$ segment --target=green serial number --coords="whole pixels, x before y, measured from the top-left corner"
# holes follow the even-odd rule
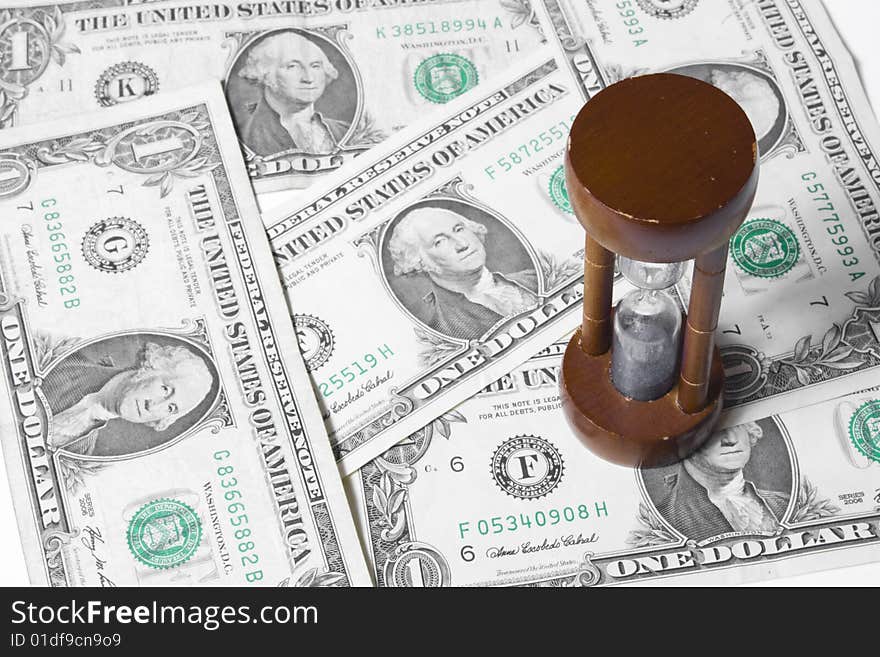
[[[853,282],[866,275],[863,271],[854,271],[850,268],[859,266],[860,262],[855,253],[855,249],[849,243],[849,238],[846,234],[846,228],[839,215],[823,183],[815,182],[819,175],[814,172],[807,172],[802,175],[802,180],[813,184],[806,185],[807,192],[812,195],[812,201],[817,204],[822,203],[822,205],[816,205],[815,210],[825,226],[825,231],[829,237],[832,244],[844,267],[849,268],[847,272]]]
[[[644,29],[637,16],[631,0],[623,0],[615,4],[626,30],[636,48],[647,43],[647,39],[643,37],[644,33]]]
[[[393,350],[386,344],[377,348],[376,354],[370,353],[365,354],[362,358],[351,362],[350,366],[345,367],[330,376],[328,381],[318,383],[322,397],[328,398],[338,391],[343,389],[346,385],[366,375],[380,363],[391,358],[394,354]]]
[[[234,540],[232,544],[237,550],[241,565],[244,570],[246,582],[251,583],[263,580],[264,575],[262,570],[254,567],[261,562],[252,536],[252,531],[249,527],[249,520],[241,491],[237,489],[238,481],[234,475],[234,466],[228,463],[231,453],[227,450],[219,450],[214,453],[213,458],[217,461],[226,463],[217,467],[216,474],[219,480],[224,500],[228,503],[226,507],[227,516],[230,524],[233,528],[232,533]]]
[[[604,501],[600,503],[594,503],[592,513],[590,507],[586,504],[541,510],[530,513],[524,513],[494,516],[490,518],[473,521],[463,521],[458,523],[458,530],[460,539],[464,539],[470,534],[475,532],[481,536],[515,532],[534,527],[542,527],[587,520],[593,517],[608,516],[607,506]]]
[[[485,167],[484,171],[491,180],[496,180],[496,175],[509,172],[519,166],[526,164],[534,157],[546,149],[552,147],[567,138],[574,118],[573,114],[568,120],[561,121],[540,132],[508,153],[498,158],[490,165]]]
[[[499,16],[493,19],[473,18],[436,21],[427,21],[380,26],[376,28],[376,37],[380,39],[450,33],[460,33],[481,31],[504,28],[504,24]]]
[[[43,214],[43,219],[48,232],[54,264],[54,275],[63,304],[66,309],[72,309],[80,306],[70,252],[63,229],[60,211],[52,210]],[[57,204],[56,199],[51,198],[41,201],[41,208],[54,208]]]

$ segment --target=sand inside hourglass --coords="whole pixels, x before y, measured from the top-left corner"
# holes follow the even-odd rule
[[[683,263],[644,263],[620,257],[618,266],[622,274],[639,289],[630,292],[619,303],[615,313],[612,344],[611,377],[616,388],[625,396],[641,401],[649,401],[663,396],[673,387],[678,373],[682,320],[681,312],[672,297],[662,290],[676,283],[683,270]]]

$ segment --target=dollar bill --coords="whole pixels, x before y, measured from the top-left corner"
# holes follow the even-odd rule
[[[753,209],[732,240],[717,338],[725,364],[725,424],[756,419],[872,385],[880,362],[880,169],[877,157],[880,131],[850,57],[819,0],[761,0],[749,3],[641,0],[541,0],[537,5],[549,39],[559,52],[565,52],[572,75],[582,77],[585,100],[599,84],[590,67],[598,63],[604,85],[632,75],[663,71],[693,76],[718,86],[742,105],[755,127],[761,155],[761,179]],[[678,288],[684,301],[688,300],[688,276]]]
[[[341,484],[301,358],[287,347],[296,341],[219,83],[212,82],[188,90],[59,122],[0,132],[0,363],[0,434],[30,575],[33,583],[78,586],[209,584],[332,585],[370,583]]]
[[[682,463],[660,469],[636,470],[614,466],[592,455],[571,433],[559,404],[558,379],[565,342],[541,351],[529,361],[360,469],[346,481],[378,586],[586,586],[657,582],[704,583],[738,583],[874,561],[880,558],[880,397],[876,391],[851,395],[724,429],[711,437],[704,448]]]
[[[212,79],[222,80],[250,175],[257,191],[300,188],[355,157],[421,115],[455,97],[506,66],[511,57],[534,47],[542,38],[529,0],[433,0],[429,2],[388,2],[377,0],[216,1],[128,2],[121,0],[92,1],[0,9],[0,46],[5,54],[0,65],[0,125],[23,125],[124,103]]]
[[[348,474],[473,394],[578,323],[582,297],[583,230],[569,213],[549,202],[546,181],[522,173],[548,162],[558,169],[568,130],[583,100],[564,63],[545,50],[521,62],[515,70],[482,85],[358,159],[327,182],[310,189],[302,201],[263,214],[300,341],[341,469]]]
[[[810,40],[792,26],[781,48],[767,18],[756,15],[749,36],[725,26],[717,5],[699,4],[699,30],[686,12],[675,20],[648,16],[654,35],[648,45],[606,47],[590,11],[600,4],[543,0],[535,4],[555,59],[540,72],[526,59],[513,64],[511,70],[463,98],[443,115],[430,116],[298,200],[264,214],[277,262],[342,470],[347,473],[460,402],[553,334],[577,323],[577,267],[583,235],[573,215],[563,177],[562,156],[570,120],[586,101],[619,77],[670,69],[716,83],[739,99],[756,125],[762,156],[761,180],[754,207],[732,242],[718,334],[727,376],[725,424],[756,419],[868,386],[880,361],[880,215],[877,211],[880,173],[872,151],[880,136],[850,59],[818,4],[798,20],[815,22]],[[466,235],[485,233],[475,267],[497,298],[487,299],[476,282],[460,285],[433,271],[438,266],[417,241],[417,227],[430,217],[439,222],[461,217]],[[531,264],[519,259],[494,226],[503,220],[534,255]],[[528,102],[545,82],[556,98],[536,112]],[[525,296],[523,274],[535,272],[544,285]],[[497,303],[502,287],[515,291],[521,303]],[[677,288],[683,306],[688,303],[690,275]],[[357,285],[357,295],[340,304],[338,291]],[[705,39],[687,40],[684,33],[712,30]],[[564,290],[562,297],[546,297],[547,288]],[[643,16],[644,8],[614,11]],[[756,3],[748,11],[756,12],[769,3]],[[614,57],[632,59],[625,67]]]

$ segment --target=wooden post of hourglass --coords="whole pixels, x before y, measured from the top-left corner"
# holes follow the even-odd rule
[[[714,336],[720,310],[727,254],[727,245],[709,253],[698,255],[695,260],[690,302],[685,327],[683,355],[679,379],[678,401],[682,410],[688,413],[696,413],[703,409],[707,402],[710,368],[714,344]]]
[[[612,295],[615,259],[614,254],[603,247],[587,234],[585,242],[584,269],[584,288],[591,291],[584,296],[581,347],[587,353],[594,356],[604,354],[610,348],[612,333]]]
[[[565,351],[560,385],[564,411],[575,433],[586,446],[605,459],[625,465],[656,466],[682,459],[701,445],[717,422],[722,406],[723,368],[713,340],[720,310],[729,239],[744,220],[752,204],[758,181],[758,147],[750,121],[734,100],[708,83],[680,75],[658,74],[628,79],[607,88],[587,103],[573,122],[566,155],[566,184],[576,216],[586,230],[583,323]],[[621,393],[613,380],[611,364],[627,355],[612,352],[628,342],[615,339],[615,313],[611,304],[615,254],[643,263],[675,263],[695,259],[688,314],[682,321],[683,345],[673,344],[679,352],[677,376],[669,379],[671,388],[659,397],[642,400]],[[644,272],[663,271],[663,266],[644,264]],[[650,353],[648,342],[640,357]]]

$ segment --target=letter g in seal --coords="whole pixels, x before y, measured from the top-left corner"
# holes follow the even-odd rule
[[[136,221],[123,217],[111,217],[97,222],[91,226],[83,238],[82,247],[83,256],[91,266],[100,271],[110,273],[119,273],[133,269],[143,261],[149,251],[149,239],[146,230]]]

